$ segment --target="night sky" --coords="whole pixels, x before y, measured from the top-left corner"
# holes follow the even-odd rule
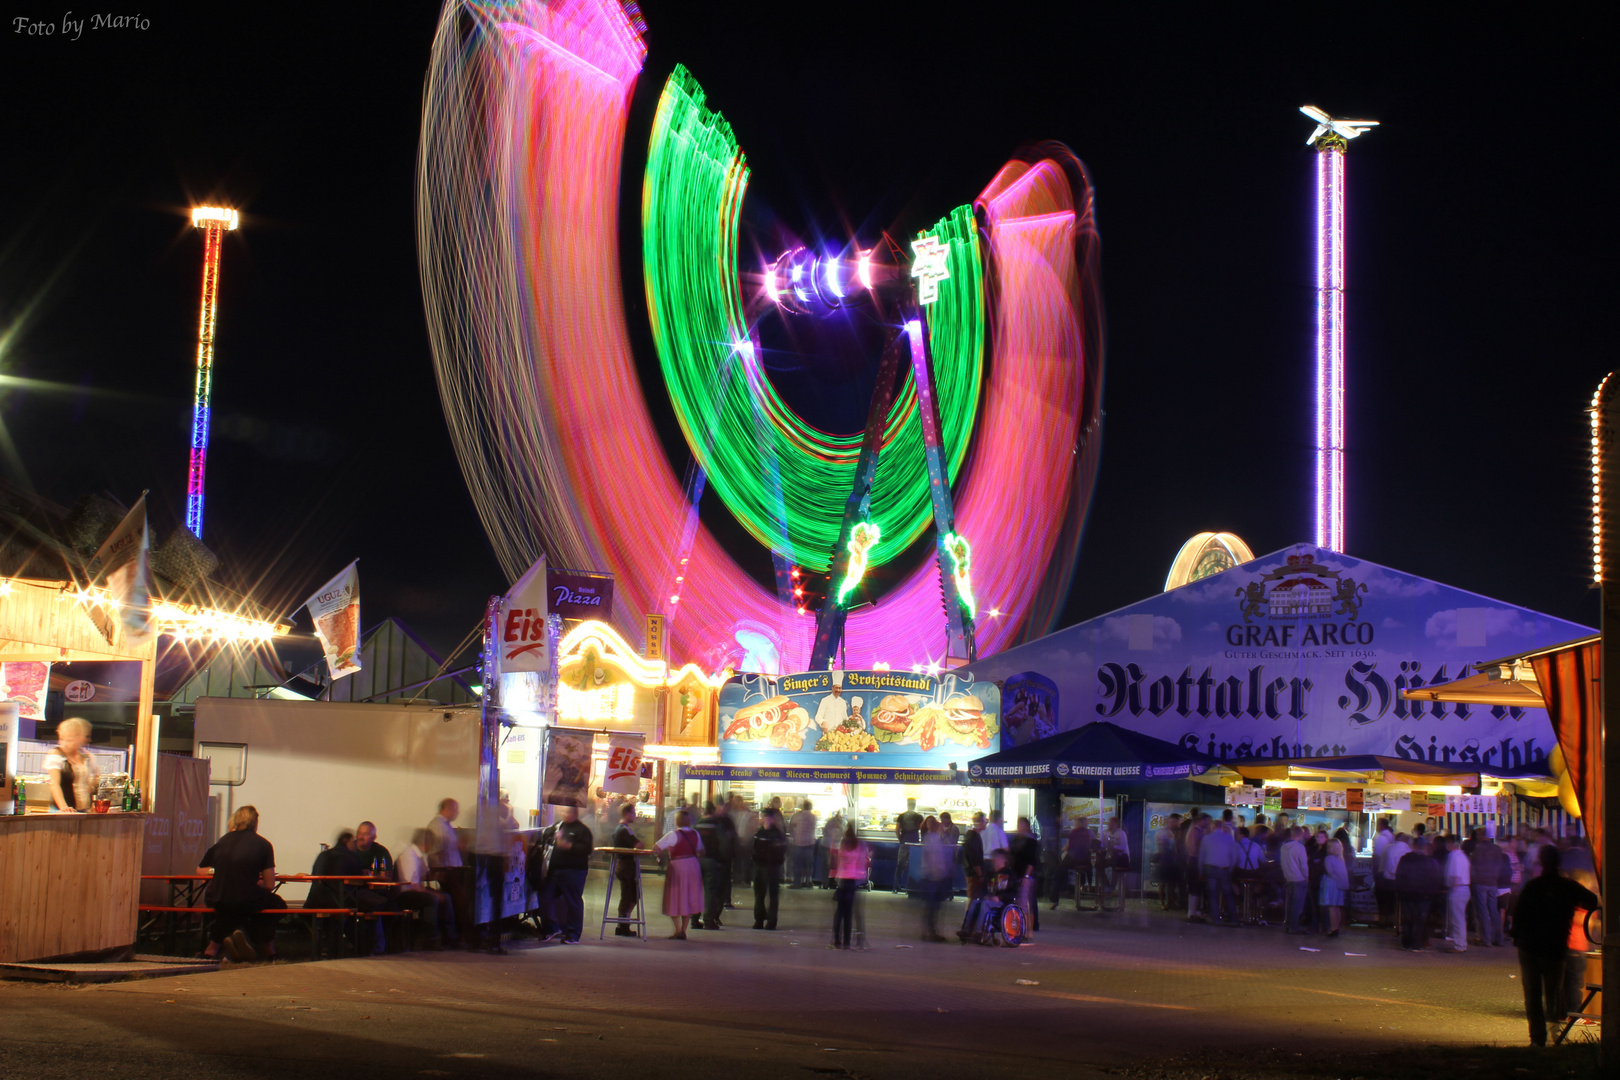
[[[1301,103],[1383,123],[1349,150],[1349,553],[1583,623],[1598,617],[1587,579],[1586,403],[1615,354],[1607,326],[1615,236],[1609,165],[1613,67],[1589,26],[1552,7],[1534,15],[1455,7],[1241,9],[1059,4],[962,7],[916,3],[726,4],[647,2],[650,51],[632,110],[624,196],[635,211],[653,103],[674,63],[686,63],[733,126],[754,170],[744,215],[762,251],[786,235],[873,238],[916,230],[972,198],[1023,142],[1058,138],[1085,160],[1097,190],[1108,341],[1103,466],[1065,624],[1156,593],[1178,545],[1199,529],[1231,529],[1261,554],[1310,537],[1312,161]],[[360,557],[366,624],[395,614],[446,649],[478,621],[484,598],[505,586],[455,462],[433,378],[416,267],[412,190],[422,86],[436,13],[432,5],[210,5],[205,15],[145,14],[149,28],[62,31],[63,6],[7,9],[0,75],[0,414],[8,437],[0,471],[60,503],[103,489],[130,503],[147,487],[158,538],[182,520],[202,241],[185,216],[193,202],[222,201],[244,212],[223,259],[205,540],[225,559],[220,577],[288,610],[350,559]],[[626,266],[627,309],[644,372],[655,371],[637,265]],[[675,431],[663,387],[644,384],[666,433]],[[838,382],[804,405],[840,416]],[[56,26],[50,37],[16,32],[18,14]],[[863,367],[842,362],[828,376],[858,385]]]

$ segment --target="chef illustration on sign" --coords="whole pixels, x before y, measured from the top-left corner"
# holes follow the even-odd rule
[[[849,717],[849,707],[842,697],[843,672],[839,670],[830,671],[831,683],[831,692],[820,701],[814,720],[824,733],[830,735],[840,727]]]

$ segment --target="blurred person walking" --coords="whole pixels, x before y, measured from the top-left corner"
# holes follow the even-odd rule
[[[965,835],[960,856],[964,871],[968,900],[972,901],[982,895],[985,871],[986,853],[983,844],[983,836],[986,825],[985,815],[981,812],[974,812],[971,821],[971,827]]]
[[[1387,928],[1394,924],[1397,900],[1392,877],[1385,874],[1385,856],[1389,846],[1395,842],[1396,836],[1389,818],[1385,817],[1378,820],[1378,829],[1373,842],[1372,865],[1375,897],[1378,911],[1378,927]]]
[[[1060,888],[1067,873],[1074,873],[1075,904],[1078,910],[1083,890],[1091,887],[1093,883],[1093,849],[1095,840],[1086,819],[1082,818],[1075,823],[1066,840],[1058,883],[1053,887],[1050,897],[1052,910],[1057,909]]]
[[[841,812],[836,812],[823,824],[816,851],[817,865],[816,880],[822,888],[832,889],[834,885],[832,870],[833,853],[841,841],[846,825],[845,818]]]
[[[433,844],[432,834],[426,829],[417,829],[395,862],[397,879],[400,885],[394,901],[401,910],[415,913],[434,931],[428,949],[442,949],[453,940],[455,926],[452,899],[447,893],[428,888],[428,850]]]
[[[1039,931],[1039,907],[1037,889],[1037,877],[1040,859],[1040,845],[1028,817],[1021,816],[1017,818],[1015,831],[1009,838],[1009,862],[1018,901],[1030,918],[1030,932]]]
[[[1296,826],[1290,830],[1288,838],[1279,848],[1278,860],[1281,867],[1284,882],[1285,932],[1289,934],[1302,934],[1306,932],[1301,926],[1300,922],[1305,903],[1305,894],[1309,886],[1309,864],[1303,841],[1304,830]]]
[[[1430,843],[1421,839],[1413,839],[1410,852],[1401,857],[1396,870],[1396,886],[1401,905],[1401,945],[1409,951],[1421,951],[1428,947],[1430,911],[1434,898],[1444,890],[1444,877],[1439,865],[1430,853]]]
[[[1195,810],[1190,813],[1185,836],[1182,842],[1182,851],[1184,871],[1183,877],[1187,903],[1187,919],[1191,922],[1200,921],[1204,902],[1203,876],[1200,858],[1201,845],[1209,830],[1208,817]]]
[[[893,885],[893,892],[898,893],[909,886],[911,848],[920,842],[921,828],[924,819],[916,810],[916,798],[907,798],[907,809],[897,817],[895,827],[898,843],[896,868]]]
[[[441,801],[437,812],[427,826],[434,842],[428,853],[431,880],[439,884],[442,890],[450,895],[455,919],[455,933],[459,934],[464,948],[473,948],[470,868],[464,864],[460,835],[452,825],[459,815],[459,804],[455,799],[447,798]]]
[[[943,826],[931,817],[926,819],[923,826],[921,860],[925,907],[922,940],[930,942],[942,942],[948,940],[938,932],[938,916],[941,905],[951,896],[955,849],[947,839]]]
[[[1162,826],[1154,833],[1155,851],[1152,862],[1159,887],[1161,911],[1168,911],[1185,903],[1182,866],[1177,854],[1180,840],[1181,813],[1172,813]]]
[[[833,947],[846,950],[850,948],[854,919],[854,907],[857,900],[857,892],[868,873],[870,854],[866,844],[860,840],[852,823],[846,827],[846,831],[834,853],[833,875],[835,882],[835,910],[833,926]],[[774,910],[773,923],[767,929],[774,929]]]
[[[1342,925],[1344,908],[1350,888],[1349,871],[1345,856],[1345,846],[1343,841],[1334,838],[1326,846],[1323,863],[1323,874],[1319,888],[1319,904],[1326,917],[1327,937],[1338,937]]]
[[[1531,1044],[1545,1047],[1548,1021],[1557,1022],[1579,1003],[1567,1000],[1565,992],[1565,971],[1568,960],[1567,943],[1577,909],[1600,910],[1600,899],[1582,884],[1560,873],[1561,853],[1554,845],[1543,845],[1538,852],[1539,875],[1525,883],[1519,895],[1513,922],[1513,938],[1518,950],[1520,977]]]
[[[1467,926],[1467,914],[1472,896],[1469,856],[1459,847],[1456,837],[1447,835],[1437,841],[1436,859],[1441,862],[1445,888],[1447,953],[1464,953],[1468,947]]]
[[[1102,838],[1101,849],[1110,869],[1110,889],[1115,893],[1117,909],[1123,911],[1128,880],[1132,863],[1129,840],[1118,817],[1112,817]]]
[[[817,816],[813,813],[811,800],[803,799],[799,810],[794,813],[789,822],[789,831],[792,844],[792,889],[810,888],[813,883],[817,826]]]
[[[754,929],[772,931],[777,928],[780,889],[783,866],[790,842],[783,828],[780,811],[773,808],[766,810],[759,828],[753,835],[751,845],[754,870],[753,884],[754,900]],[[853,829],[852,824],[846,833]]]
[[[1236,925],[1232,889],[1232,873],[1237,853],[1236,843],[1229,824],[1223,821],[1216,824],[1202,840],[1199,850],[1200,871],[1205,881],[1207,910],[1210,919],[1228,926]]]
[[[1513,869],[1508,855],[1487,833],[1483,827],[1473,830],[1473,849],[1469,855],[1471,901],[1479,933],[1480,944],[1488,948],[1506,944],[1500,896],[1505,889],[1511,888]]]
[[[674,928],[669,939],[686,940],[687,919],[703,911],[704,902],[702,878],[699,860],[702,842],[692,823],[690,812],[682,808],[675,814],[675,827],[656,842],[655,847],[666,860],[662,913],[671,918]]]
[[[721,929],[721,913],[724,903],[724,882],[722,868],[728,865],[732,854],[721,822],[728,819],[710,802],[705,805],[705,814],[695,827],[701,841],[699,860],[704,896],[704,909],[701,915],[692,917],[691,929]]]

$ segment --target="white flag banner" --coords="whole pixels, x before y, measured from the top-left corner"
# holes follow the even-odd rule
[[[608,754],[603,785],[604,790],[612,794],[634,795],[640,791],[640,778],[645,746],[645,735],[638,733],[612,733],[609,737]]]
[[[547,631],[547,571],[546,560],[543,554],[501,600],[494,630],[497,637],[496,661],[500,673],[531,672],[551,672],[551,659]]]
[[[124,643],[136,646],[143,645],[154,636],[156,629],[152,613],[152,582],[149,560],[150,546],[144,494],[98,549],[91,563],[99,562],[102,579],[117,607],[117,623],[122,627]],[[113,640],[113,621],[108,619],[100,621],[102,631],[109,641]]]
[[[361,670],[360,651],[360,600],[357,563],[351,563],[305,602],[314,623],[316,634],[323,647],[331,678],[335,680]]]

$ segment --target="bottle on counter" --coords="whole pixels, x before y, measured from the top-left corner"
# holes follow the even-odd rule
[[[26,785],[20,776],[14,778],[13,789],[14,806],[13,815],[22,815],[26,813]]]

